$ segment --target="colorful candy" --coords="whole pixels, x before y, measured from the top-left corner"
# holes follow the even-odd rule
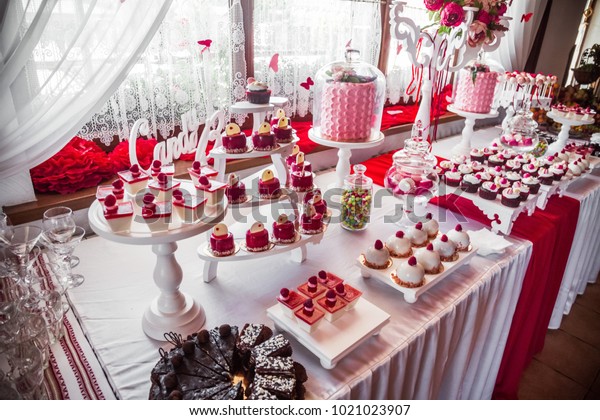
[[[344,227],[350,230],[362,230],[366,227],[370,219],[370,215],[372,199],[371,191],[369,189],[357,188],[344,190],[341,200],[341,222]]]

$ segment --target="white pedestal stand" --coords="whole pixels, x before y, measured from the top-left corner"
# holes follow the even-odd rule
[[[257,131],[261,124],[264,120],[267,113],[273,111],[275,107],[283,107],[288,101],[288,99],[284,97],[271,97],[269,103],[270,104],[254,104],[247,101],[241,101],[230,106],[230,113],[241,114],[253,113],[253,132]]]
[[[565,117],[558,116],[553,110],[547,114],[548,117],[561,124],[562,126],[557,138],[557,141],[549,146],[545,155],[551,155],[555,153],[560,152],[564,148],[569,137],[569,132],[572,126],[573,127],[592,124],[594,121],[585,121],[569,119]]]
[[[351,143],[334,141],[323,138],[318,130],[319,129],[311,128],[308,133],[309,138],[315,143],[326,146],[339,149],[338,154],[338,161],[336,167],[336,181],[333,187],[340,188],[343,186],[345,177],[350,174],[350,167],[351,149],[364,149],[377,146],[383,143],[385,136],[380,132],[375,133],[367,142],[361,142]]]
[[[462,155],[469,156],[471,149],[471,140],[473,136],[475,122],[479,119],[493,118],[499,116],[498,112],[494,111],[487,114],[473,113],[460,110],[451,105],[447,107],[449,111],[465,118],[465,126],[462,132],[462,138],[459,144],[456,145],[452,150],[452,155]]]
[[[204,221],[194,224],[182,224],[174,213],[170,230],[151,232],[146,225],[133,220],[131,230],[126,232],[113,232],[104,219],[102,205],[96,200],[90,208],[88,214],[90,226],[100,236],[112,241],[126,244],[139,245],[152,245],[152,250],[156,257],[156,263],[153,276],[156,285],[160,291],[159,296],[155,298],[145,312],[142,321],[142,327],[145,334],[154,340],[164,341],[164,333],[174,331],[185,336],[199,330],[204,324],[206,317],[203,307],[190,296],[181,292],[179,288],[183,278],[183,272],[175,256],[177,248],[177,241],[194,236],[206,231],[224,218],[226,208],[211,209]]]

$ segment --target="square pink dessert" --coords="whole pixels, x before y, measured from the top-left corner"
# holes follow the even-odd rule
[[[317,302],[320,308],[325,314],[325,318],[330,322],[334,322],[340,318],[344,314],[347,304],[343,299],[339,297],[335,291],[330,289],[327,292],[325,296],[317,300]]]
[[[302,306],[306,299],[305,297],[294,291],[284,288],[280,290],[280,294],[277,298],[280,307],[284,313],[290,318],[294,318],[294,312]]]
[[[98,201],[103,202],[106,197],[110,194],[112,194],[113,188],[111,185],[101,185],[97,187],[96,198]]]
[[[147,173],[141,171],[137,165],[133,165],[130,169],[125,171],[121,171],[117,173],[118,176],[124,183],[125,188],[128,193],[133,196],[139,191],[145,188],[150,177]]]
[[[321,270],[318,274],[317,278],[319,282],[319,283],[323,285],[329,289],[334,289],[338,284],[343,283],[343,279],[340,278],[332,273]]]
[[[304,304],[302,308],[294,312],[297,321],[300,328],[308,333],[312,333],[318,326],[323,319],[325,315],[322,311],[314,307],[313,301],[309,298]]]
[[[172,207],[171,202],[158,202],[153,206],[144,204],[144,206],[142,209],[142,216],[145,222],[148,226],[151,231],[167,230],[171,217],[172,211]]]
[[[148,188],[156,197],[156,201],[170,201],[171,199],[173,190],[179,187],[181,183],[177,181],[174,181],[172,177],[167,175],[163,173],[159,173],[156,179],[152,180],[148,182]]]
[[[319,283],[316,276],[311,276],[307,282],[302,284],[298,286],[298,290],[304,295],[309,298],[313,299],[319,297],[325,293],[328,289],[323,285]]]
[[[204,215],[204,209],[207,199],[195,196],[189,194],[185,195],[181,193],[181,190],[175,190],[173,193],[173,207],[182,222],[186,224],[196,223],[197,221],[201,220]]]
[[[197,195],[201,197],[207,198],[207,205],[214,206],[222,202],[224,198],[225,190],[228,184],[210,179],[202,175],[199,179],[199,184],[195,186]]]
[[[346,310],[349,310],[353,308],[359,300],[362,295],[361,291],[347,284],[340,283],[336,286],[335,290],[339,297],[343,299],[347,303]]]
[[[115,232],[125,231],[129,230],[134,215],[133,204],[131,201],[121,202],[117,202],[115,196],[109,193],[103,203],[103,214],[111,230]]]

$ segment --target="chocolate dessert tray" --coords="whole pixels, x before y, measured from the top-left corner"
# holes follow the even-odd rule
[[[285,315],[278,304],[267,309],[267,316],[273,320],[276,328],[287,332],[319,359],[322,366],[326,369],[332,369],[343,358],[372,336],[377,335],[389,321],[390,315],[373,304],[361,297],[354,307],[333,323],[323,320],[311,334],[301,329],[297,321]]]
[[[468,251],[458,253],[458,260],[451,262],[442,262],[443,270],[437,274],[425,274],[425,282],[421,287],[410,288],[401,286],[392,279],[392,273],[395,273],[397,267],[409,258],[392,258],[392,264],[385,269],[375,269],[368,267],[364,264],[364,256],[358,256],[357,263],[361,270],[361,274],[363,278],[374,278],[381,282],[386,284],[403,293],[406,303],[414,303],[423,294],[449,276],[463,265],[470,264],[471,260],[478,250],[471,245]]]
[[[530,216],[534,213],[539,195],[530,195],[526,201],[522,202],[515,208],[506,206],[501,203],[500,195],[494,200],[489,200],[481,198],[477,193],[466,193],[458,187],[451,187],[444,184],[446,189],[446,194],[453,194],[468,199],[488,217],[491,221],[491,230],[496,233],[500,232],[506,235],[510,234],[514,222],[523,212]]]

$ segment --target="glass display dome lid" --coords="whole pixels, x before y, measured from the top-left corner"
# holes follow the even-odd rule
[[[537,133],[537,129],[538,125],[533,118],[533,113],[527,108],[516,113],[508,122],[507,127],[503,132],[500,138],[500,142],[505,146],[513,149],[518,152],[529,152],[535,149],[539,141],[539,137]]]

